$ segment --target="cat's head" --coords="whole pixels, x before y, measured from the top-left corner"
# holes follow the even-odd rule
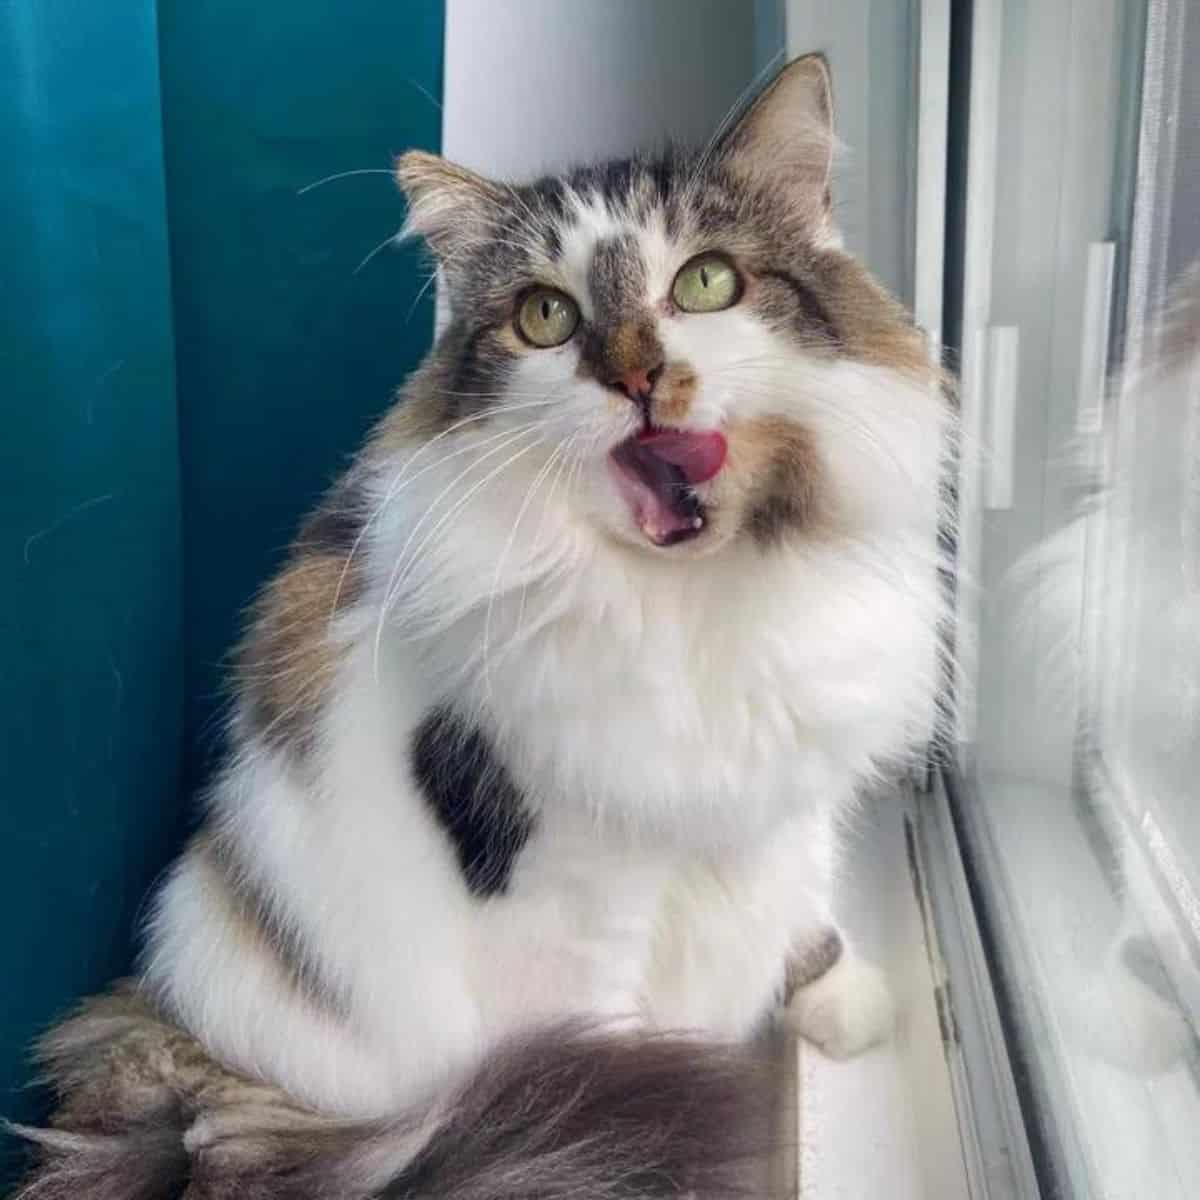
[[[572,507],[572,517],[630,547],[661,556],[706,555],[740,539],[768,548],[793,536],[817,537],[907,508],[902,493],[917,475],[923,489],[937,461],[936,405],[912,401],[935,390],[924,340],[904,313],[841,247],[831,209],[832,105],[828,65],[816,54],[790,64],[736,122],[702,151],[616,161],[519,186],[493,182],[430,154],[414,152],[400,158],[397,175],[410,203],[409,231],[424,238],[442,269],[452,315],[428,370],[407,401],[420,428],[432,437],[451,429],[513,431],[510,446],[537,445],[515,472],[523,478],[545,467],[551,453],[569,464],[573,483],[554,502]]]

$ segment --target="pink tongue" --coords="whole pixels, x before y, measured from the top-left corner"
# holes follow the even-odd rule
[[[637,436],[639,446],[656,457],[680,469],[691,485],[703,483],[716,476],[724,464],[727,452],[726,438],[718,431],[696,432],[664,430],[645,432]]]

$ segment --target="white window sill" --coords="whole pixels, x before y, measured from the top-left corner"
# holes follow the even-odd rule
[[[849,1062],[834,1062],[806,1043],[779,1041],[783,1077],[780,1086],[780,1153],[768,1194],[811,1200],[856,1200],[886,1196],[890,1200],[958,1200],[970,1196],[951,1079],[939,1018],[938,981],[926,938],[925,921],[914,878],[905,826],[915,827],[915,802],[912,796],[893,793],[871,803],[857,820],[838,908],[842,925],[864,954],[886,969],[899,1015],[895,1035],[886,1043]]]
[[[1010,919],[1021,939],[1022,965],[1036,1007],[1025,1019],[1054,1092],[1049,1100],[1075,1135],[1065,1147],[1067,1173],[1076,1189],[1108,1196],[1180,1200],[1196,1196],[1200,1170],[1196,1131],[1200,1124],[1200,1053],[1191,1034],[1200,997],[1196,972],[1138,839],[1119,822],[1144,822],[1151,811],[1146,791],[1122,787],[1121,777],[1095,772],[1093,805],[1108,812],[1120,864],[1108,875],[1086,829],[1080,805],[1066,789],[1015,774],[991,772],[981,780],[995,856],[1003,868]],[[1123,965],[1122,949],[1139,943],[1157,948],[1166,969],[1162,984],[1190,1002],[1188,1010],[1142,986]]]

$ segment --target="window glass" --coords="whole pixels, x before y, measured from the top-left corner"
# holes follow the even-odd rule
[[[1174,1199],[1200,1195],[1200,805],[1200,233],[1200,10],[1181,1],[1031,0],[973,6],[961,353],[965,426],[960,610],[978,636],[960,640],[960,703],[965,787],[959,815],[980,889],[1042,1155],[1043,1189],[1050,1194]]]

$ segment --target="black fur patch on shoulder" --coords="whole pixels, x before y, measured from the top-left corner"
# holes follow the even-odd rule
[[[457,715],[447,706],[433,710],[416,729],[411,746],[411,761],[414,775],[436,817],[452,841],[469,890],[480,898],[506,892],[516,859],[530,836],[535,819],[484,732]]]

